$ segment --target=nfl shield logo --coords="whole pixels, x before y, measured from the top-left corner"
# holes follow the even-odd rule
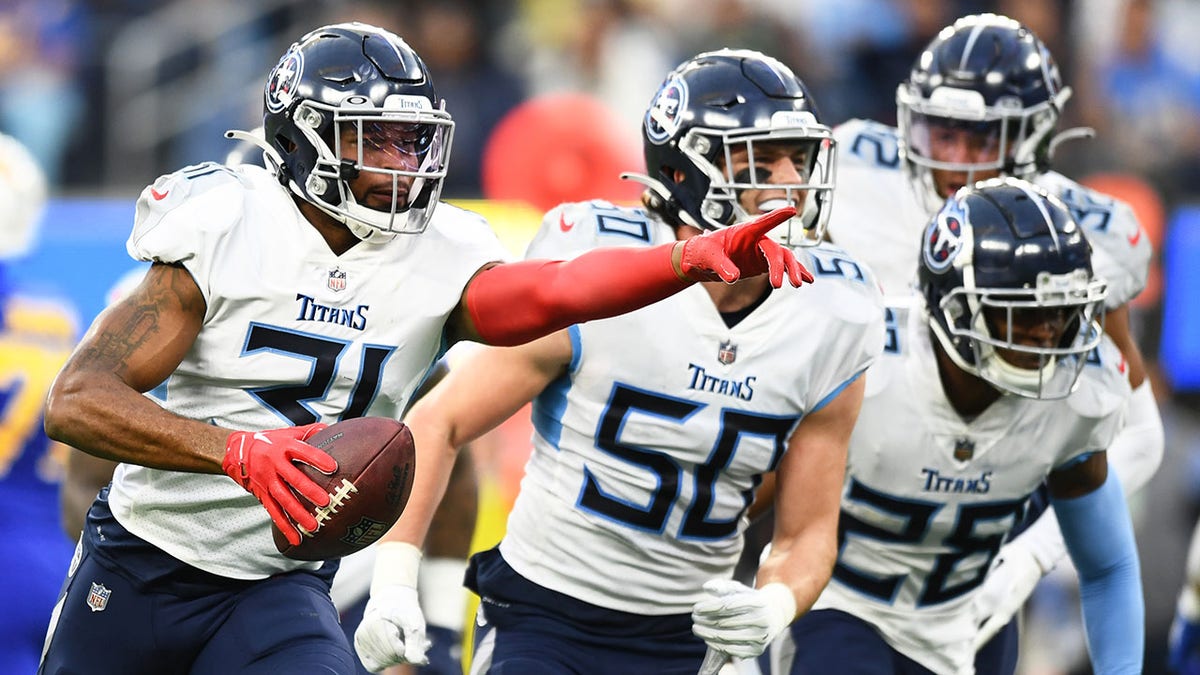
[[[97,612],[105,610],[112,591],[106,588],[103,584],[97,582],[93,582],[86,602],[93,612]]]
[[[336,292],[339,292],[345,290],[347,283],[347,273],[337,268],[329,271],[329,276],[327,284],[330,289]]]
[[[967,438],[963,438],[956,441],[953,456],[957,461],[969,461],[973,456],[975,447],[975,443]]]
[[[719,344],[718,356],[717,357],[719,362],[724,365],[728,365],[732,363],[736,360],[737,352],[737,346],[730,341]]]
[[[358,523],[348,528],[345,535],[340,540],[352,545],[358,545],[365,546],[372,543],[379,538],[386,532],[388,528],[385,523],[362,517]]]

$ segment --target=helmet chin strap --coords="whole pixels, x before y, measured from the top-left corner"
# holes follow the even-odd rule
[[[1008,362],[990,345],[981,345],[980,372],[987,373],[989,379],[1012,391],[1039,397],[1047,382],[1053,377],[1056,370],[1057,359],[1050,356],[1042,367],[1034,369],[1020,368]]]

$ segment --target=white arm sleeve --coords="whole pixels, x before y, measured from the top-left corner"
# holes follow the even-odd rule
[[[1127,499],[1133,495],[1150,480],[1160,465],[1164,450],[1164,434],[1162,420],[1148,379],[1132,391],[1125,423],[1108,449],[1108,461],[1120,480]]]

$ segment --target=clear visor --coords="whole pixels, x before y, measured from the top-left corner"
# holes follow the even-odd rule
[[[1019,137],[1021,121],[1012,119],[990,119],[970,121],[937,116],[911,111],[908,116],[906,142],[910,160],[931,169],[965,172],[999,171],[1013,155],[1013,137]]]
[[[762,213],[789,205],[796,207],[798,215],[772,231],[771,236],[785,245],[798,246],[814,245],[823,239],[835,182],[836,144],[828,127],[816,125],[762,130],[718,131],[694,128],[680,142],[681,149],[709,176],[710,184],[702,208],[706,216],[714,219],[721,213],[734,213],[733,222],[742,222]],[[713,163],[706,160],[714,142],[722,149]]]

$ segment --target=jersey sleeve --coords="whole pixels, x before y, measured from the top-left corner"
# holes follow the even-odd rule
[[[1081,185],[1059,174],[1051,172],[1042,176],[1038,182],[1061,198],[1085,233],[1093,250],[1093,266],[1095,274],[1105,279],[1108,285],[1108,297],[1105,304],[1110,309],[1120,307],[1135,298],[1146,285],[1153,251],[1151,243],[1143,231],[1131,206],[1127,203]]]
[[[808,412],[818,410],[831,400],[855,378],[861,376],[883,351],[885,339],[885,306],[879,285],[869,268],[838,247],[827,243],[816,247],[801,249],[805,266],[816,276],[813,286],[797,291],[811,293],[819,300],[812,306],[816,316],[796,319],[810,323],[822,342],[825,353],[815,371],[808,395]]]
[[[571,259],[591,249],[607,246],[647,246],[671,240],[673,236],[668,227],[649,216],[644,210],[616,206],[603,200],[560,204],[546,213],[538,230],[525,251],[525,259]]]
[[[833,131],[838,150],[839,179],[842,170],[859,168],[872,169],[900,169],[898,132],[895,128],[872,120],[858,119],[851,119],[837,126]]]
[[[162,176],[142,191],[137,202],[133,229],[126,243],[127,252],[137,261],[184,264],[206,296],[207,281],[214,262],[214,256],[210,254],[222,239],[242,217],[244,208],[244,194],[251,184],[244,176],[221,164],[205,163]]]

